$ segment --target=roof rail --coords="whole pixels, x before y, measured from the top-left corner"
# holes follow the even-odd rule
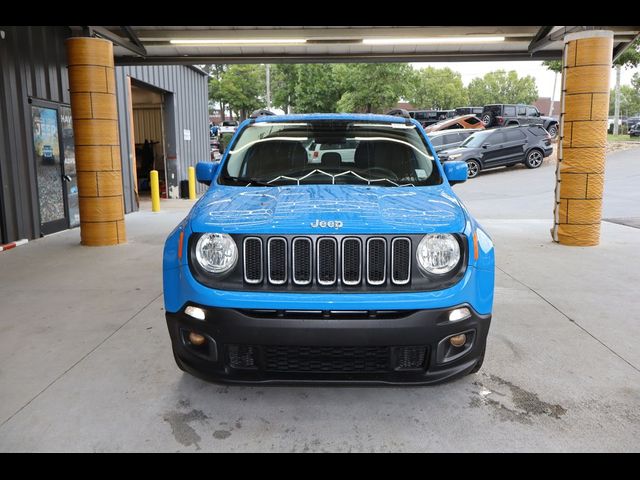
[[[409,113],[406,109],[394,109],[386,113],[386,115],[399,116],[403,117],[404,118],[411,119],[411,117]]]
[[[257,118],[261,116],[276,115],[275,113],[269,110],[265,109],[260,109],[253,112],[252,113],[249,118],[253,119]]]

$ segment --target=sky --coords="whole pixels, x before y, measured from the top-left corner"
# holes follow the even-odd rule
[[[555,74],[544,67],[540,61],[505,61],[503,62],[447,62],[425,63],[411,63],[416,68],[423,68],[429,66],[437,68],[442,68],[447,67],[461,74],[464,85],[467,86],[472,79],[484,76],[487,72],[503,69],[507,71],[516,70],[519,77],[529,75],[533,76],[536,80],[538,91],[540,97],[551,97],[553,92],[554,78]],[[621,76],[621,85],[630,85],[631,77],[640,69],[622,69]],[[561,88],[560,81],[560,76],[558,76],[558,82],[556,86],[555,99],[559,101]],[[612,88],[615,84],[615,69],[611,69],[611,75],[610,84]]]

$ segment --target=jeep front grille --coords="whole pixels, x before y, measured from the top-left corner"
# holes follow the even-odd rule
[[[251,237],[243,238],[243,277],[247,284],[266,284],[276,286],[288,286],[301,287],[313,285],[324,287],[340,285],[346,287],[395,285],[407,285],[411,279],[411,239],[406,237],[376,237],[362,238],[354,236],[334,237],[325,236],[315,237],[297,236],[288,238],[276,236],[272,237]]]

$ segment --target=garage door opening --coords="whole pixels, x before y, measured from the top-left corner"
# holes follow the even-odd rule
[[[165,126],[165,92],[132,79],[131,84],[131,91],[136,173],[139,195],[145,197],[150,197],[150,173],[153,169],[158,171],[160,187],[160,197],[168,198],[167,190]]]

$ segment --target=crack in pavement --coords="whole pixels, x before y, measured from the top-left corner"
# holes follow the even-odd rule
[[[83,361],[93,353],[108,340],[153,303],[161,297],[164,294],[161,292],[147,303],[116,329],[101,341],[93,348],[62,373],[53,380],[45,387],[27,402],[0,424],[0,428],[1,428],[47,390],[70,371]]]
[[[523,282],[496,265],[496,268],[506,275],[532,292],[553,308],[572,323],[582,330],[608,350],[623,361],[628,364],[631,368],[640,373],[640,369],[626,359],[590,332],[576,321],[570,317],[550,301],[541,294],[528,285]]]

